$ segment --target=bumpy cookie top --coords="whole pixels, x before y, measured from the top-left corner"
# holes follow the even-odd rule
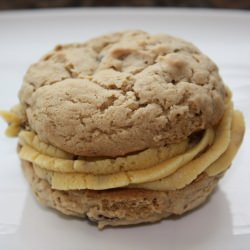
[[[73,154],[85,156],[107,156],[112,157],[119,156],[153,147],[178,142],[195,132],[217,124],[224,112],[225,88],[214,63],[194,46],[186,41],[167,35],[156,35],[152,36],[142,31],[128,31],[99,37],[84,43],[59,46],[30,67],[24,78],[24,82],[20,92],[21,103],[25,105],[29,125],[43,141],[49,143]]]

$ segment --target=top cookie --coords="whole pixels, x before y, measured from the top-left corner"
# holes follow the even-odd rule
[[[99,37],[84,43],[59,46],[30,67],[24,78],[24,82],[20,91],[20,102],[25,105],[29,125],[43,141],[49,143],[75,155],[88,156],[102,156],[115,157],[150,148],[178,142],[195,132],[217,124],[224,112],[225,88],[219,75],[217,66],[193,45],[178,38],[166,35],[156,35],[152,36],[142,31],[127,31]]]

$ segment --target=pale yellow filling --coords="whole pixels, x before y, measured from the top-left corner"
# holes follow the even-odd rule
[[[153,189],[158,185],[159,178],[163,184],[160,185],[166,190],[180,188],[191,182],[199,173],[203,171],[226,150],[230,141],[232,116],[233,110],[231,102],[226,110],[223,118],[215,132],[215,140],[214,137],[214,133],[212,129],[208,129],[199,143],[194,147],[188,150],[184,153],[176,156],[151,167],[143,169],[131,171],[124,171],[112,174],[98,175],[83,173],[67,173],[47,170],[46,166],[58,165],[58,169],[62,164],[62,160],[50,157],[50,161],[45,160],[37,150],[32,154],[26,151],[26,146],[20,152],[20,158],[33,162],[36,173],[39,177],[47,179],[55,189],[67,190],[72,189],[90,189],[99,190],[119,187],[130,186],[142,187],[146,188],[147,184],[152,185],[148,188]],[[166,183],[162,181],[163,180],[168,178],[173,181]],[[182,177],[179,182],[179,173],[187,178]],[[203,151],[210,146],[209,150],[202,154],[202,151]],[[199,153],[200,157],[195,158]],[[27,158],[25,155],[27,152]]]
[[[20,131],[21,129],[20,124],[21,126],[21,121],[17,114],[16,114],[13,112],[0,111],[0,115],[9,125],[6,130],[5,132],[7,136],[12,137],[16,137]]]
[[[144,169],[158,164],[168,159],[185,152],[188,147],[188,139],[178,144],[172,144],[167,146],[154,149],[148,149],[142,152],[124,157],[118,157],[114,159],[110,159],[106,158],[102,159],[97,158],[93,159],[84,158],[77,160],[72,160],[74,156],[67,153],[51,145],[41,142],[38,137],[33,132],[25,131],[21,131],[19,135],[19,143],[23,146],[20,152],[21,159],[26,160],[38,165],[43,168],[49,170],[67,173],[74,173],[78,172],[89,173],[97,175],[102,174],[111,174],[123,171]]]
[[[156,180],[171,174],[186,163],[193,159],[198,154],[211,144],[213,139],[213,130],[208,129],[199,144],[182,154],[181,154],[148,168],[136,170],[121,171],[116,173],[99,175],[84,173],[69,173],[47,170],[50,169],[74,169],[74,164],[79,162],[77,161],[68,160],[51,157],[42,154],[28,146],[24,145],[19,154],[21,159],[29,161],[36,165],[36,169],[40,168],[45,169],[49,173],[52,185],[53,188],[60,189],[82,189],[86,188],[91,189],[105,189],[119,187],[130,184],[133,184]]]
[[[196,159],[192,161],[178,170],[174,174],[153,182],[145,183],[138,185],[133,185],[133,187],[137,187],[163,191],[167,190],[171,190],[180,189],[184,187],[196,179],[198,175],[205,171],[209,176],[213,176],[223,172],[229,167],[240,145],[243,138],[244,132],[244,120],[242,115],[239,111],[234,111],[233,118],[232,127],[230,131],[230,137],[225,138],[221,135],[225,130],[223,129],[228,129],[228,126],[224,127],[224,126],[219,127],[216,131],[218,135],[210,149]],[[228,141],[230,142],[228,145]]]
[[[232,129],[232,134],[230,143],[226,151],[222,154],[218,160],[213,163],[206,169],[206,173],[210,176],[214,176],[220,173],[225,171],[230,165],[233,159],[237,153],[240,146],[242,142],[244,135],[245,127],[243,114],[239,111],[235,111],[233,114]]]
[[[124,157],[119,157],[115,159],[97,159],[81,158],[74,161],[74,155],[68,153],[41,141],[33,132],[27,131],[22,131],[19,133],[21,123],[17,115],[13,113],[5,112],[0,113],[10,125],[8,134],[12,136],[19,134],[19,141],[22,147],[19,153],[21,159],[32,162],[36,173],[41,178],[46,179],[51,183],[52,188],[62,190],[85,189],[101,190],[126,186],[159,190],[171,190],[183,188],[197,178],[198,175],[205,171],[210,176],[216,175],[224,171],[228,168],[240,145],[244,134],[244,120],[242,114],[237,111],[233,111],[232,103],[227,101],[225,115],[216,129],[207,129],[199,143],[188,150],[188,140],[179,143],[156,149],[149,149],[142,152]]]
[[[6,135],[10,137],[16,137],[19,133],[21,130],[21,126],[25,119],[25,109],[23,105],[18,104],[18,105],[13,106],[10,111],[1,111],[0,109],[0,117],[2,117],[9,125],[6,130]]]

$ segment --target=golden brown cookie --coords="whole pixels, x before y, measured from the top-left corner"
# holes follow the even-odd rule
[[[180,39],[166,35],[150,35],[141,31],[128,31],[99,37],[84,43],[58,46],[50,53],[31,66],[25,76],[23,85],[20,92],[21,103],[26,105],[26,111],[29,125],[45,143],[49,143],[70,153],[83,156],[104,156],[115,157],[142,150],[152,147],[157,147],[182,141],[194,132],[213,126],[218,123],[224,113],[225,88],[221,79],[216,65],[193,45]]]

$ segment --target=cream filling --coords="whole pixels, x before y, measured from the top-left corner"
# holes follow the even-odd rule
[[[208,129],[200,142],[194,147],[182,154],[176,156],[160,163],[144,169],[123,171],[110,174],[100,174],[102,175],[83,173],[69,173],[47,170],[52,168],[55,169],[69,168],[70,164],[74,170],[74,163],[79,161],[66,160],[47,156],[42,154],[28,146],[24,145],[21,149],[19,153],[21,159],[31,162],[35,165],[35,169],[41,168],[40,174],[42,171],[47,171],[50,176],[52,187],[56,189],[98,189],[96,190],[120,187],[130,184],[134,184],[157,180],[173,173],[179,168],[194,158],[198,154],[204,150],[212,143],[214,134],[212,129]]]
[[[13,112],[4,111],[0,111],[0,117],[1,117],[10,125],[7,128],[5,132],[7,136],[12,137],[16,137],[20,131],[21,129],[21,120],[17,114]]]
[[[216,129],[207,129],[200,142],[192,148],[188,150],[188,141],[156,149],[150,149],[136,154],[114,159],[94,159],[82,158],[78,160],[73,160],[74,156],[55,147],[42,142],[39,139],[33,132],[23,131],[19,133],[19,141],[22,146],[19,154],[21,159],[33,163],[34,169],[38,176],[49,181],[54,189],[62,190],[87,189],[100,190],[125,186],[158,190],[171,190],[183,188],[197,178],[198,175],[205,171],[208,175],[212,176],[220,173],[224,171],[228,168],[240,145],[244,134],[244,120],[242,114],[237,111],[233,111],[232,103],[228,101],[225,113],[220,123]],[[9,131],[12,136],[19,132],[18,127],[21,123],[16,114],[6,112],[1,114],[10,124]]]
[[[45,169],[53,171],[68,173],[74,173],[79,172],[97,175],[104,174],[112,174],[123,171],[144,169],[159,164],[165,160],[184,153],[188,147],[188,139],[180,143],[168,145],[160,148],[150,149],[131,155],[124,157],[118,157],[114,159],[102,158],[82,158],[78,160],[72,160],[74,156],[67,153],[51,145],[41,142],[38,137],[33,132],[25,131],[21,131],[19,135],[19,142],[22,146],[20,153],[21,159],[29,161]]]
[[[151,185],[149,189],[158,189],[157,185],[159,180],[163,183],[161,189],[164,185],[164,190],[180,188],[188,184],[210,165],[213,162],[219,158],[226,150],[229,144],[231,136],[231,125],[233,109],[232,108],[232,104],[229,104],[226,110],[222,120],[216,129],[214,141],[213,139],[214,135],[213,129],[208,129],[200,142],[194,147],[182,154],[162,162],[161,163],[150,168],[132,171],[125,171],[112,174],[98,175],[82,173],[63,173],[56,171],[49,171],[41,166],[54,164],[53,162],[55,158],[51,158],[51,162],[44,162],[41,164],[39,157],[40,153],[34,150],[34,154],[28,153],[26,158],[25,153],[26,149],[25,146],[21,149],[20,154],[21,158],[32,162],[37,175],[41,178],[46,178],[51,184],[53,188],[62,190],[79,189],[89,189],[100,190],[128,186],[148,188],[144,185]],[[179,182],[179,173],[184,173],[187,178]],[[161,180],[172,177],[174,181],[167,184]],[[201,154],[210,144],[211,146],[205,153]],[[177,180],[174,176],[178,176]]]
[[[206,169],[206,173],[210,176],[214,176],[220,173],[225,171],[230,165],[233,159],[237,153],[240,146],[242,142],[244,136],[245,128],[244,118],[242,113],[238,111],[233,112],[232,130],[231,141],[226,151],[222,154],[218,160],[213,163]]]
[[[181,189],[196,179],[198,175],[204,172],[210,176],[214,176],[219,174],[225,171],[230,165],[239,148],[243,138],[245,128],[243,115],[238,111],[234,111],[231,132],[231,136],[229,146],[227,142],[228,138],[223,139],[222,134],[222,127],[215,132],[218,134],[212,147],[207,151],[199,157],[183,167],[177,171],[172,175],[156,181],[137,185],[132,185],[132,187],[143,188],[157,190],[161,191]]]

